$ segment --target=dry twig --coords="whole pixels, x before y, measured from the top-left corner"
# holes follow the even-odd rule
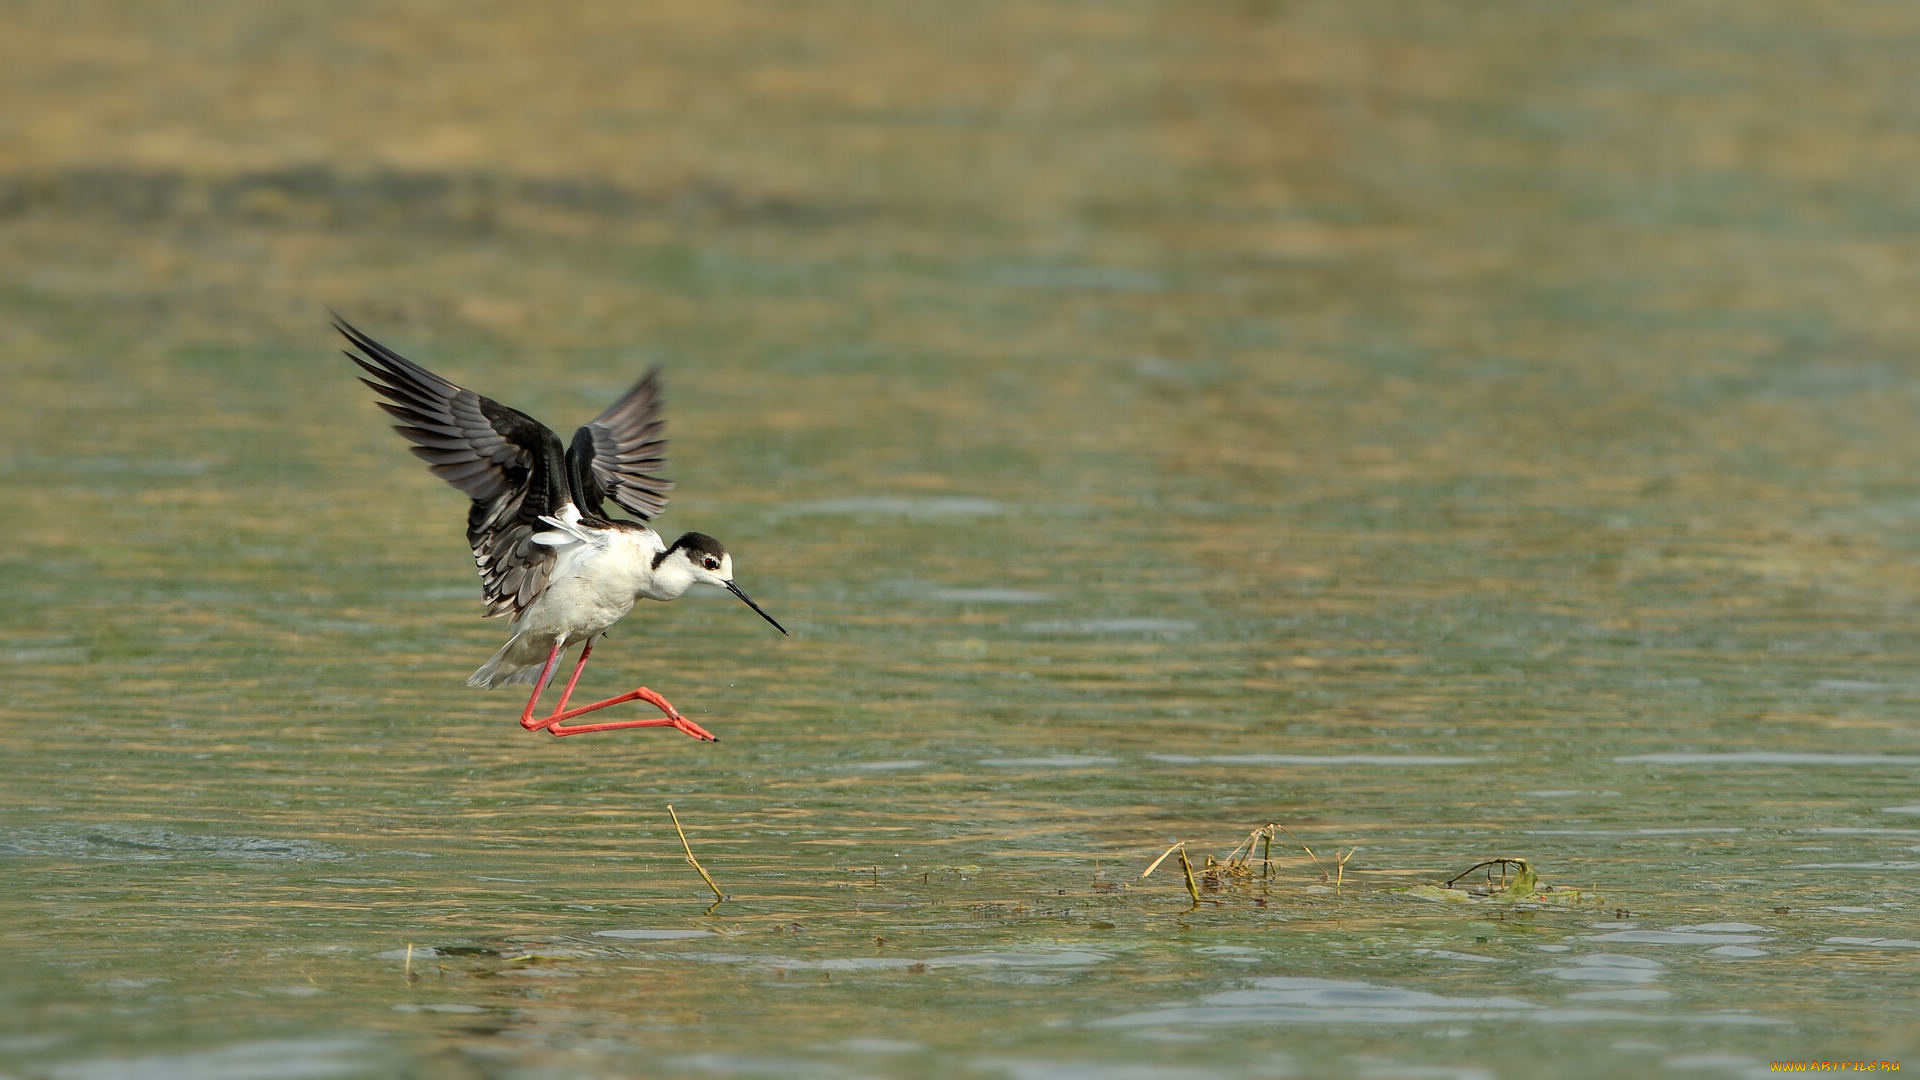
[[[726,900],[725,896],[694,855],[672,805],[667,803],[667,808],[678,835],[682,842],[686,860],[700,875],[716,897],[716,903]]]

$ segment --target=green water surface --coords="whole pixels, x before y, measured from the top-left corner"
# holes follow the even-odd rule
[[[515,8],[19,9],[0,101],[0,464],[0,867],[6,871],[0,1077],[997,1076],[1025,1080],[1315,1076],[1764,1075],[1771,1060],[1897,1060],[1920,1045],[1920,443],[1920,102],[1912,76],[1920,12],[1903,5],[1312,3],[592,7],[552,20]],[[660,528],[715,533],[788,640],[720,593],[640,608],[596,653],[583,694],[652,686],[722,738],[714,745],[651,729],[557,740],[519,730],[520,698],[461,685],[499,643],[463,544],[463,500],[404,451],[325,325],[329,305],[416,361],[571,431],[653,364],[665,366],[674,497]],[[1571,906],[1440,903],[1400,892],[1504,855],[1601,899]],[[1188,896],[1176,859],[1140,873],[1177,840],[1200,869],[1269,821],[1285,825],[1269,876]],[[668,803],[725,902],[685,863]]]

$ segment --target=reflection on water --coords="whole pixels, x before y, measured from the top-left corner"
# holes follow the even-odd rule
[[[1296,977],[1252,979],[1247,988],[1208,994],[1192,1005],[1144,1011],[1094,1021],[1095,1026],[1120,1028],[1233,1026],[1279,1024],[1337,1026],[1358,1024],[1424,1027],[1440,1023],[1474,1020],[1562,1025],[1598,1023],[1701,1024],[1780,1026],[1787,1021],[1724,1013],[1678,1015],[1667,1012],[1641,1013],[1580,1007],[1545,1008],[1513,997],[1448,996],[1352,981]]]
[[[118,1080],[130,1076],[150,1077],[156,1080],[200,1080],[272,1076],[303,1080],[368,1074],[381,1068],[381,1049],[376,1040],[344,1038],[309,1038],[244,1042],[201,1051],[121,1057],[101,1057],[65,1062],[48,1068],[45,1074],[57,1080]]]
[[[0,1066],[10,1076],[735,1075],[1079,1077],[1754,1074],[1770,1059],[1898,1058],[1914,1007],[1920,588],[1909,66],[1920,17],[1903,7],[1814,9],[1764,2],[1737,7],[1297,4],[822,7],[803,19],[722,4],[478,13],[120,6],[78,21],[23,7],[0,38],[19,100],[0,148],[0,357],[7,385],[0,848],[11,878]],[[581,693],[653,686],[723,738],[527,736],[513,700],[462,686],[501,631],[481,619],[456,498],[399,452],[324,329],[329,304],[415,357],[542,416],[586,418],[644,367],[665,366],[676,495],[664,525],[725,535],[794,638],[774,638],[726,597],[644,607],[607,639]],[[1432,903],[1398,890],[1504,856],[1604,899],[1588,908]],[[1208,866],[1269,821],[1288,827],[1246,880]],[[664,807],[729,899],[712,907]],[[1184,840],[1199,906],[1175,863],[1140,872]]]
[[[1756,764],[1814,766],[1908,766],[1920,764],[1920,755],[1857,754],[1806,752],[1743,751],[1714,753],[1676,752],[1624,755],[1615,760],[1622,762],[1642,762],[1673,765]]]
[[[1302,755],[1270,754],[1208,755],[1148,754],[1146,758],[1153,761],[1176,765],[1208,764],[1248,766],[1379,766],[1388,767],[1455,766],[1475,764],[1486,759],[1478,757],[1427,755],[1331,754]]]

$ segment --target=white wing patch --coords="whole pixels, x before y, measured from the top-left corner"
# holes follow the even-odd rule
[[[557,515],[541,515],[539,520],[553,529],[533,534],[531,538],[533,542],[552,547],[564,547],[576,543],[592,543],[595,537],[579,525],[581,514],[571,502],[562,505]]]

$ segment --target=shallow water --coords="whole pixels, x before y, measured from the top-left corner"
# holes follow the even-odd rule
[[[1078,1077],[1761,1074],[1772,1060],[1900,1060],[1920,997],[1919,531],[1911,65],[1920,16],[1877,8],[1248,5],[823,9],[804,22],[756,7],[473,18],[245,7],[184,23],[163,12],[21,13],[0,67],[28,108],[0,142],[0,359],[7,376],[0,853],[11,876],[0,1074],[32,1078],[614,1075]],[[324,329],[327,304],[428,367],[563,426],[589,417],[649,363],[666,365],[674,499],[661,527],[714,532],[788,640],[721,595],[642,609],[597,652],[582,693],[654,686],[723,740],[710,746],[651,730],[553,741],[519,731],[516,699],[461,686],[498,643],[462,548],[462,501],[404,452]],[[1433,902],[1402,891],[1504,856],[1599,900],[1565,907]],[[1268,875],[1188,895],[1176,861],[1140,873],[1176,840],[1202,869],[1268,821],[1285,825]],[[717,904],[683,856],[666,805],[728,899]]]

